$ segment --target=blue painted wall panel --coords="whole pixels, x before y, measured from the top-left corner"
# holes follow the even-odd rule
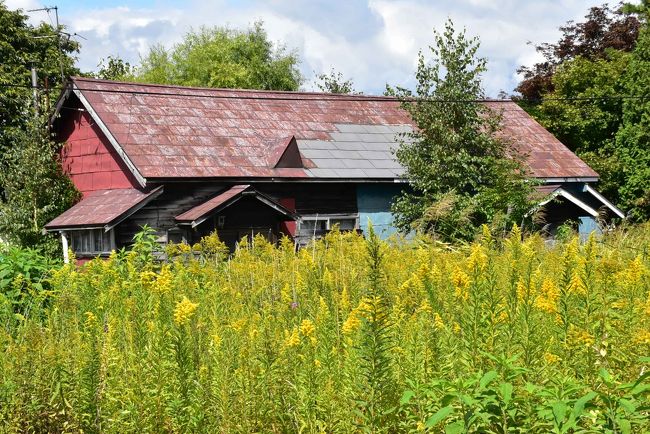
[[[371,222],[376,233],[382,238],[386,238],[398,231],[393,225],[393,217],[390,211],[391,204],[394,199],[401,191],[402,187],[398,185],[388,184],[364,184],[357,186],[357,202],[359,217],[360,229],[367,233],[369,222]]]
[[[579,217],[579,236],[583,241],[589,238],[590,234],[593,232],[598,235],[602,234],[602,230],[594,218],[590,216]]]

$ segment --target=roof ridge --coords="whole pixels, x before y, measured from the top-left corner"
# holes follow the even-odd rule
[[[208,87],[191,86],[164,84],[136,82],[100,79],[89,77],[75,76],[71,76],[70,79],[75,82],[81,81],[112,85],[120,85],[174,89],[178,89],[213,92],[217,91],[224,92],[249,93],[279,94],[284,95],[326,96],[331,97],[352,98],[357,97],[361,99],[364,98],[393,99],[398,102],[399,98],[386,95],[356,94],[347,94],[309,91],[288,91],[276,90],[254,89],[228,88]]]

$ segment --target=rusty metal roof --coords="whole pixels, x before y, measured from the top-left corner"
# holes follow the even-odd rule
[[[99,123],[103,124],[140,176],[147,179],[220,177],[269,178],[364,178],[393,179],[401,177],[403,170],[394,160],[391,150],[395,145],[395,134],[410,129],[411,121],[407,113],[401,109],[398,101],[377,97],[270,91],[212,89],[116,82],[83,78],[73,78],[77,94]],[[514,102],[486,103],[503,114],[503,135],[511,140],[525,154],[533,176],[540,178],[596,178],[597,174]],[[287,137],[295,137],[306,163],[303,168],[275,167],[281,146],[288,143]]]
[[[139,209],[162,192],[162,186],[148,192],[144,192],[134,189],[97,190],[89,193],[86,197],[50,222],[45,225],[46,230],[54,230],[63,228],[112,226],[122,218],[126,217]]]
[[[248,189],[251,185],[236,185],[220,193],[216,196],[206,201],[175,217],[175,220],[182,223],[189,223],[205,216],[234,198],[244,191]]]

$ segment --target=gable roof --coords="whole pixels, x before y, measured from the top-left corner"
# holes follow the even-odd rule
[[[297,216],[276,201],[252,188],[250,185],[235,185],[221,192],[214,197],[175,217],[176,222],[180,224],[187,224],[195,227],[199,225],[212,215],[224,209],[238,201],[244,197],[253,197],[273,209],[280,214],[285,216],[289,220],[296,220]]]
[[[138,180],[144,185],[147,180],[195,178],[262,178],[377,179],[393,180],[401,177],[405,170],[395,161],[392,151],[396,146],[395,136],[411,129],[411,120],[397,100],[384,97],[359,96],[313,93],[196,88],[117,82],[76,77],[72,79],[71,89],[90,113]],[[525,154],[533,176],[550,180],[571,179],[596,180],[598,175],[514,102],[485,102],[489,106],[503,112],[503,133]],[[285,153],[283,146],[290,147],[294,139],[303,158],[303,167],[277,163]]]
[[[97,190],[89,193],[85,198],[45,225],[45,229],[49,231],[64,228],[87,227],[103,227],[108,230],[141,208],[162,193],[162,186],[148,192],[144,192],[134,189]]]

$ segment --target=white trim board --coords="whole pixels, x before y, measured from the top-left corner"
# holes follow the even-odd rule
[[[624,220],[626,218],[625,214],[617,207],[610,202],[603,196],[591,186],[585,183],[583,190],[590,193],[617,215]]]
[[[538,204],[538,206],[542,206],[550,202],[558,196],[562,196],[574,204],[588,213],[593,217],[597,217],[599,215],[598,212],[576,197],[572,194],[561,188],[556,189],[548,199]]]

